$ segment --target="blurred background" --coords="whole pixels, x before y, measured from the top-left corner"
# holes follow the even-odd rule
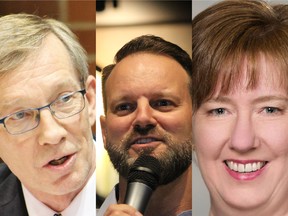
[[[97,99],[97,120],[96,124],[97,150],[97,194],[104,199],[118,181],[118,176],[111,164],[108,155],[104,149],[101,134],[101,130],[99,122],[99,116],[103,114],[101,86],[101,69],[107,65],[113,63],[114,56],[119,49],[133,38],[146,34],[151,34],[156,35],[176,44],[189,53],[190,57],[192,53],[192,33],[191,18],[192,20],[191,0],[178,1],[156,0],[142,1],[144,0],[117,0],[103,1],[97,0],[96,5],[96,59]]]

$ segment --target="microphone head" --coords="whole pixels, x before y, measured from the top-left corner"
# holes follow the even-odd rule
[[[158,186],[159,182],[160,175],[162,170],[162,168],[159,161],[154,157],[147,155],[140,155],[136,160],[132,166],[129,172],[128,177],[128,183],[135,182],[139,182],[145,184],[151,188],[153,191]]]

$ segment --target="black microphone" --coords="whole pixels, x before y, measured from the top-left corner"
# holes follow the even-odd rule
[[[161,165],[157,159],[151,156],[146,155],[142,155],[135,161],[130,170],[128,176],[127,188],[124,203],[129,205],[133,207],[143,214],[144,214],[146,208],[150,198],[153,192],[158,185],[160,176],[162,169]]]

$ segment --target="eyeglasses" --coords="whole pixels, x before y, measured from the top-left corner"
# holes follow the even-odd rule
[[[0,120],[0,124],[3,124],[9,134],[16,135],[24,133],[34,129],[39,125],[40,119],[40,110],[48,108],[52,115],[59,119],[64,119],[75,115],[79,113],[83,110],[85,106],[85,101],[84,96],[87,90],[84,89],[67,94],[61,96],[56,99],[49,104],[48,105],[37,108],[28,109],[19,111],[8,115],[1,119]]]

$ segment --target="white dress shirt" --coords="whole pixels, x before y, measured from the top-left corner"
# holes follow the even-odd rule
[[[72,202],[64,211],[60,212],[63,216],[95,216],[96,214],[96,172],[95,170],[93,174],[90,178],[86,185],[78,195],[74,198]],[[27,189],[22,183],[23,192],[29,216],[53,216],[56,212],[51,209],[40,201],[35,198]]]
[[[101,206],[100,209],[97,210],[97,216],[103,216],[108,207],[112,204],[116,204],[117,203],[116,192],[115,186],[109,194]]]

